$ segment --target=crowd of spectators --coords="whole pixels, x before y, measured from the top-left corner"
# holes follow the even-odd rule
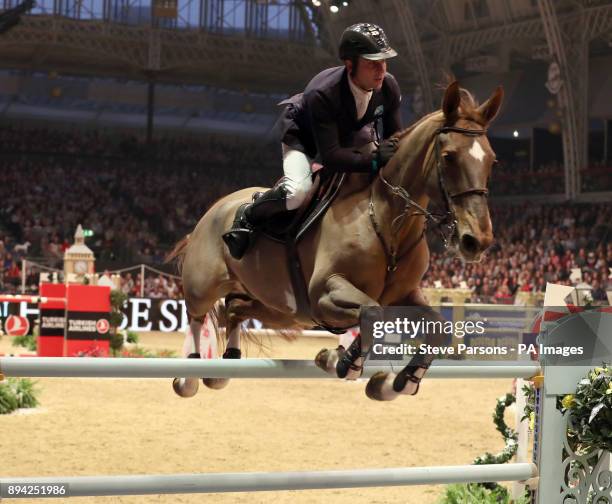
[[[257,144],[241,142],[239,149],[237,139],[216,137],[189,143],[183,139],[154,141],[148,154],[142,142],[133,137],[114,141],[95,133],[87,133],[49,132],[50,140],[42,130],[27,136],[13,128],[0,129],[0,197],[2,204],[0,211],[0,233],[4,232],[6,244],[27,244],[29,255],[43,260],[54,268],[61,264],[63,250],[71,241],[78,223],[94,233],[88,244],[102,263],[132,264],[137,262],[160,263],[170,244],[192,228],[194,222],[210,204],[223,195],[243,187],[273,183],[280,170],[280,147],[277,160],[278,172],[272,166],[273,152]]]
[[[498,163],[494,169],[494,179],[495,183],[491,185],[491,192],[492,196],[513,195],[554,194],[562,194],[564,191],[564,175],[563,166],[555,162],[544,164],[531,169],[528,162],[509,162],[502,159]]]
[[[258,141],[245,141],[244,138],[212,134],[204,134],[192,137],[184,135],[155,138],[152,142],[147,142],[145,135],[136,135],[130,130],[119,132],[114,129],[107,132],[96,129],[71,129],[35,128],[11,126],[0,126],[0,150],[3,154],[14,153],[77,156],[95,160],[102,159],[128,161],[143,163],[163,164],[168,168],[166,163],[170,162],[174,165],[191,165],[197,167],[204,165],[236,166],[251,162],[254,158],[260,163],[275,163],[275,155],[262,150]]]
[[[180,286],[180,281],[174,275],[167,275],[160,273],[156,275],[144,274],[144,287],[142,284],[142,278],[140,274],[131,272],[126,272],[121,274],[120,281],[120,290],[130,297],[140,297],[142,296],[154,299],[178,299],[182,298],[182,294]]]
[[[230,137],[164,138],[149,144],[131,134],[122,135],[48,129],[26,130],[11,127],[0,128],[0,265],[0,291],[15,290],[20,282],[21,257],[35,258],[51,267],[61,267],[64,250],[71,244],[78,223],[93,233],[86,243],[95,251],[99,267],[111,269],[142,263],[159,265],[173,243],[191,229],[207,207],[219,197],[239,188],[271,184],[280,174],[280,149]],[[518,292],[544,291],[546,282],[569,283],[573,267],[583,270],[583,281],[593,287],[593,297],[602,301],[610,284],[608,268],[612,266],[612,247],[610,243],[612,206],[608,204],[557,205],[527,204],[508,206],[496,205],[493,199],[492,212],[496,241],[479,264],[465,264],[440,252],[433,252],[431,266],[424,280],[425,287],[438,282],[445,287],[467,286],[473,290],[474,300],[508,302]],[[549,183],[556,193],[556,174],[562,169],[556,165],[544,167],[533,176],[522,171],[518,180],[503,163],[493,177],[492,188],[499,183],[518,184],[528,193]],[[146,276],[144,291],[150,297],[179,297],[180,287],[170,276]],[[123,276],[122,289],[127,293],[140,295],[140,276],[129,273]]]
[[[532,167],[526,162],[509,162],[501,159],[494,169],[494,183],[491,187],[492,196],[517,195],[563,194],[565,190],[565,175],[563,165],[557,162],[551,162]],[[581,188],[583,192],[612,191],[612,164],[607,164],[600,161],[592,161],[580,171]]]
[[[612,204],[550,204],[546,205],[525,203],[521,205],[506,206],[492,205],[492,218],[496,240],[479,263],[464,263],[441,252],[433,252],[430,261],[431,266],[424,280],[424,286],[434,287],[438,281],[444,288],[456,288],[464,286],[472,290],[474,302],[492,300],[501,303],[512,302],[517,292],[544,292],[547,282],[571,285],[582,283],[592,287],[593,300],[600,302],[606,301],[606,291],[612,287],[609,269],[612,265]],[[583,278],[572,279],[572,269],[580,269]]]

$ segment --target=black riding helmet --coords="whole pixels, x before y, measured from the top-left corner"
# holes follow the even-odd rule
[[[379,26],[369,23],[359,23],[348,27],[343,32],[339,48],[339,57],[343,60],[354,60],[359,57],[371,60],[377,60],[391,58],[397,56],[397,52],[390,46],[385,33]]]

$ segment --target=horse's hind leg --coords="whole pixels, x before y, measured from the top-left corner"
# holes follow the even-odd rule
[[[240,338],[240,333],[241,323],[249,317],[244,312],[249,307],[252,302],[247,296],[229,294],[225,299],[226,341],[227,339],[226,348],[222,356],[223,359],[241,359]],[[203,382],[208,388],[215,389],[224,389],[229,383],[229,379],[225,378],[202,378]]]
[[[185,336],[182,351],[183,357],[189,358],[193,358],[195,357],[200,358],[201,350],[201,332],[204,321],[202,318],[196,318],[188,314],[189,330],[185,332]]]
[[[183,290],[187,311],[190,317],[190,324],[193,340],[186,339],[184,346],[184,352],[189,358],[201,358],[200,339],[201,324],[205,321],[206,315],[212,310],[216,302],[226,294],[231,285],[225,264],[212,237],[216,234],[209,228],[210,218],[209,223],[199,224],[190,237],[185,253],[182,269]],[[194,378],[174,380],[174,389],[177,394],[187,398],[197,393],[199,379]]]
[[[227,359],[241,359],[241,325],[243,321],[253,318],[263,322],[267,328],[289,329],[295,326],[295,321],[292,316],[272,309],[264,305],[259,301],[251,298],[244,294],[231,294],[226,297],[226,307],[225,311],[227,343],[222,358]],[[224,388],[229,383],[229,379],[210,379],[203,379],[206,386],[216,389]],[[296,337],[291,335],[289,331],[278,335],[287,340],[292,340]],[[245,336],[249,337],[248,329]]]
[[[183,288],[190,322],[191,335],[186,334],[183,349],[184,356],[188,358],[201,358],[200,338],[201,329],[207,315],[212,309],[217,299],[217,295],[214,291],[207,298],[195,295],[193,290],[190,285],[186,282],[184,276],[184,284]],[[192,397],[198,392],[199,380],[196,378],[175,378],[173,381],[173,389],[180,397]]]
[[[189,321],[189,331],[186,331],[183,346],[183,357],[192,358],[201,358],[200,340],[200,336],[203,320],[188,315]],[[198,390],[198,378],[175,378],[173,381],[173,388],[176,394],[185,398],[194,396]]]

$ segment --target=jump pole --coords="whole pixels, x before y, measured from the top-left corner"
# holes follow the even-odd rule
[[[187,359],[165,358],[154,359],[120,358],[10,357],[0,357],[0,375],[12,377],[149,378],[232,378],[283,379],[338,379],[321,370],[310,360],[244,359],[239,360],[227,359]],[[428,372],[427,378],[462,379],[532,377],[541,373],[538,363],[515,362],[505,362],[497,364],[465,365],[445,361],[438,363],[434,363]],[[403,367],[398,363],[397,367],[383,366],[365,366],[363,377],[367,378],[380,371],[399,371]]]
[[[323,471],[228,473],[160,475],[56,477],[0,479],[0,485],[15,484],[42,485],[68,485],[66,494],[71,497],[164,494],[211,493],[302,490],[399,486],[474,482],[479,483],[501,481],[523,481],[537,476],[537,469],[534,463],[501,465],[469,465],[403,468],[366,469]]]

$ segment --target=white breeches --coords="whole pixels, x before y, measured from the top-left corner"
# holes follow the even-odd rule
[[[288,211],[299,208],[312,188],[312,160],[307,157],[303,152],[296,150],[282,143],[284,177],[283,184],[287,191],[287,197],[286,204]]]

